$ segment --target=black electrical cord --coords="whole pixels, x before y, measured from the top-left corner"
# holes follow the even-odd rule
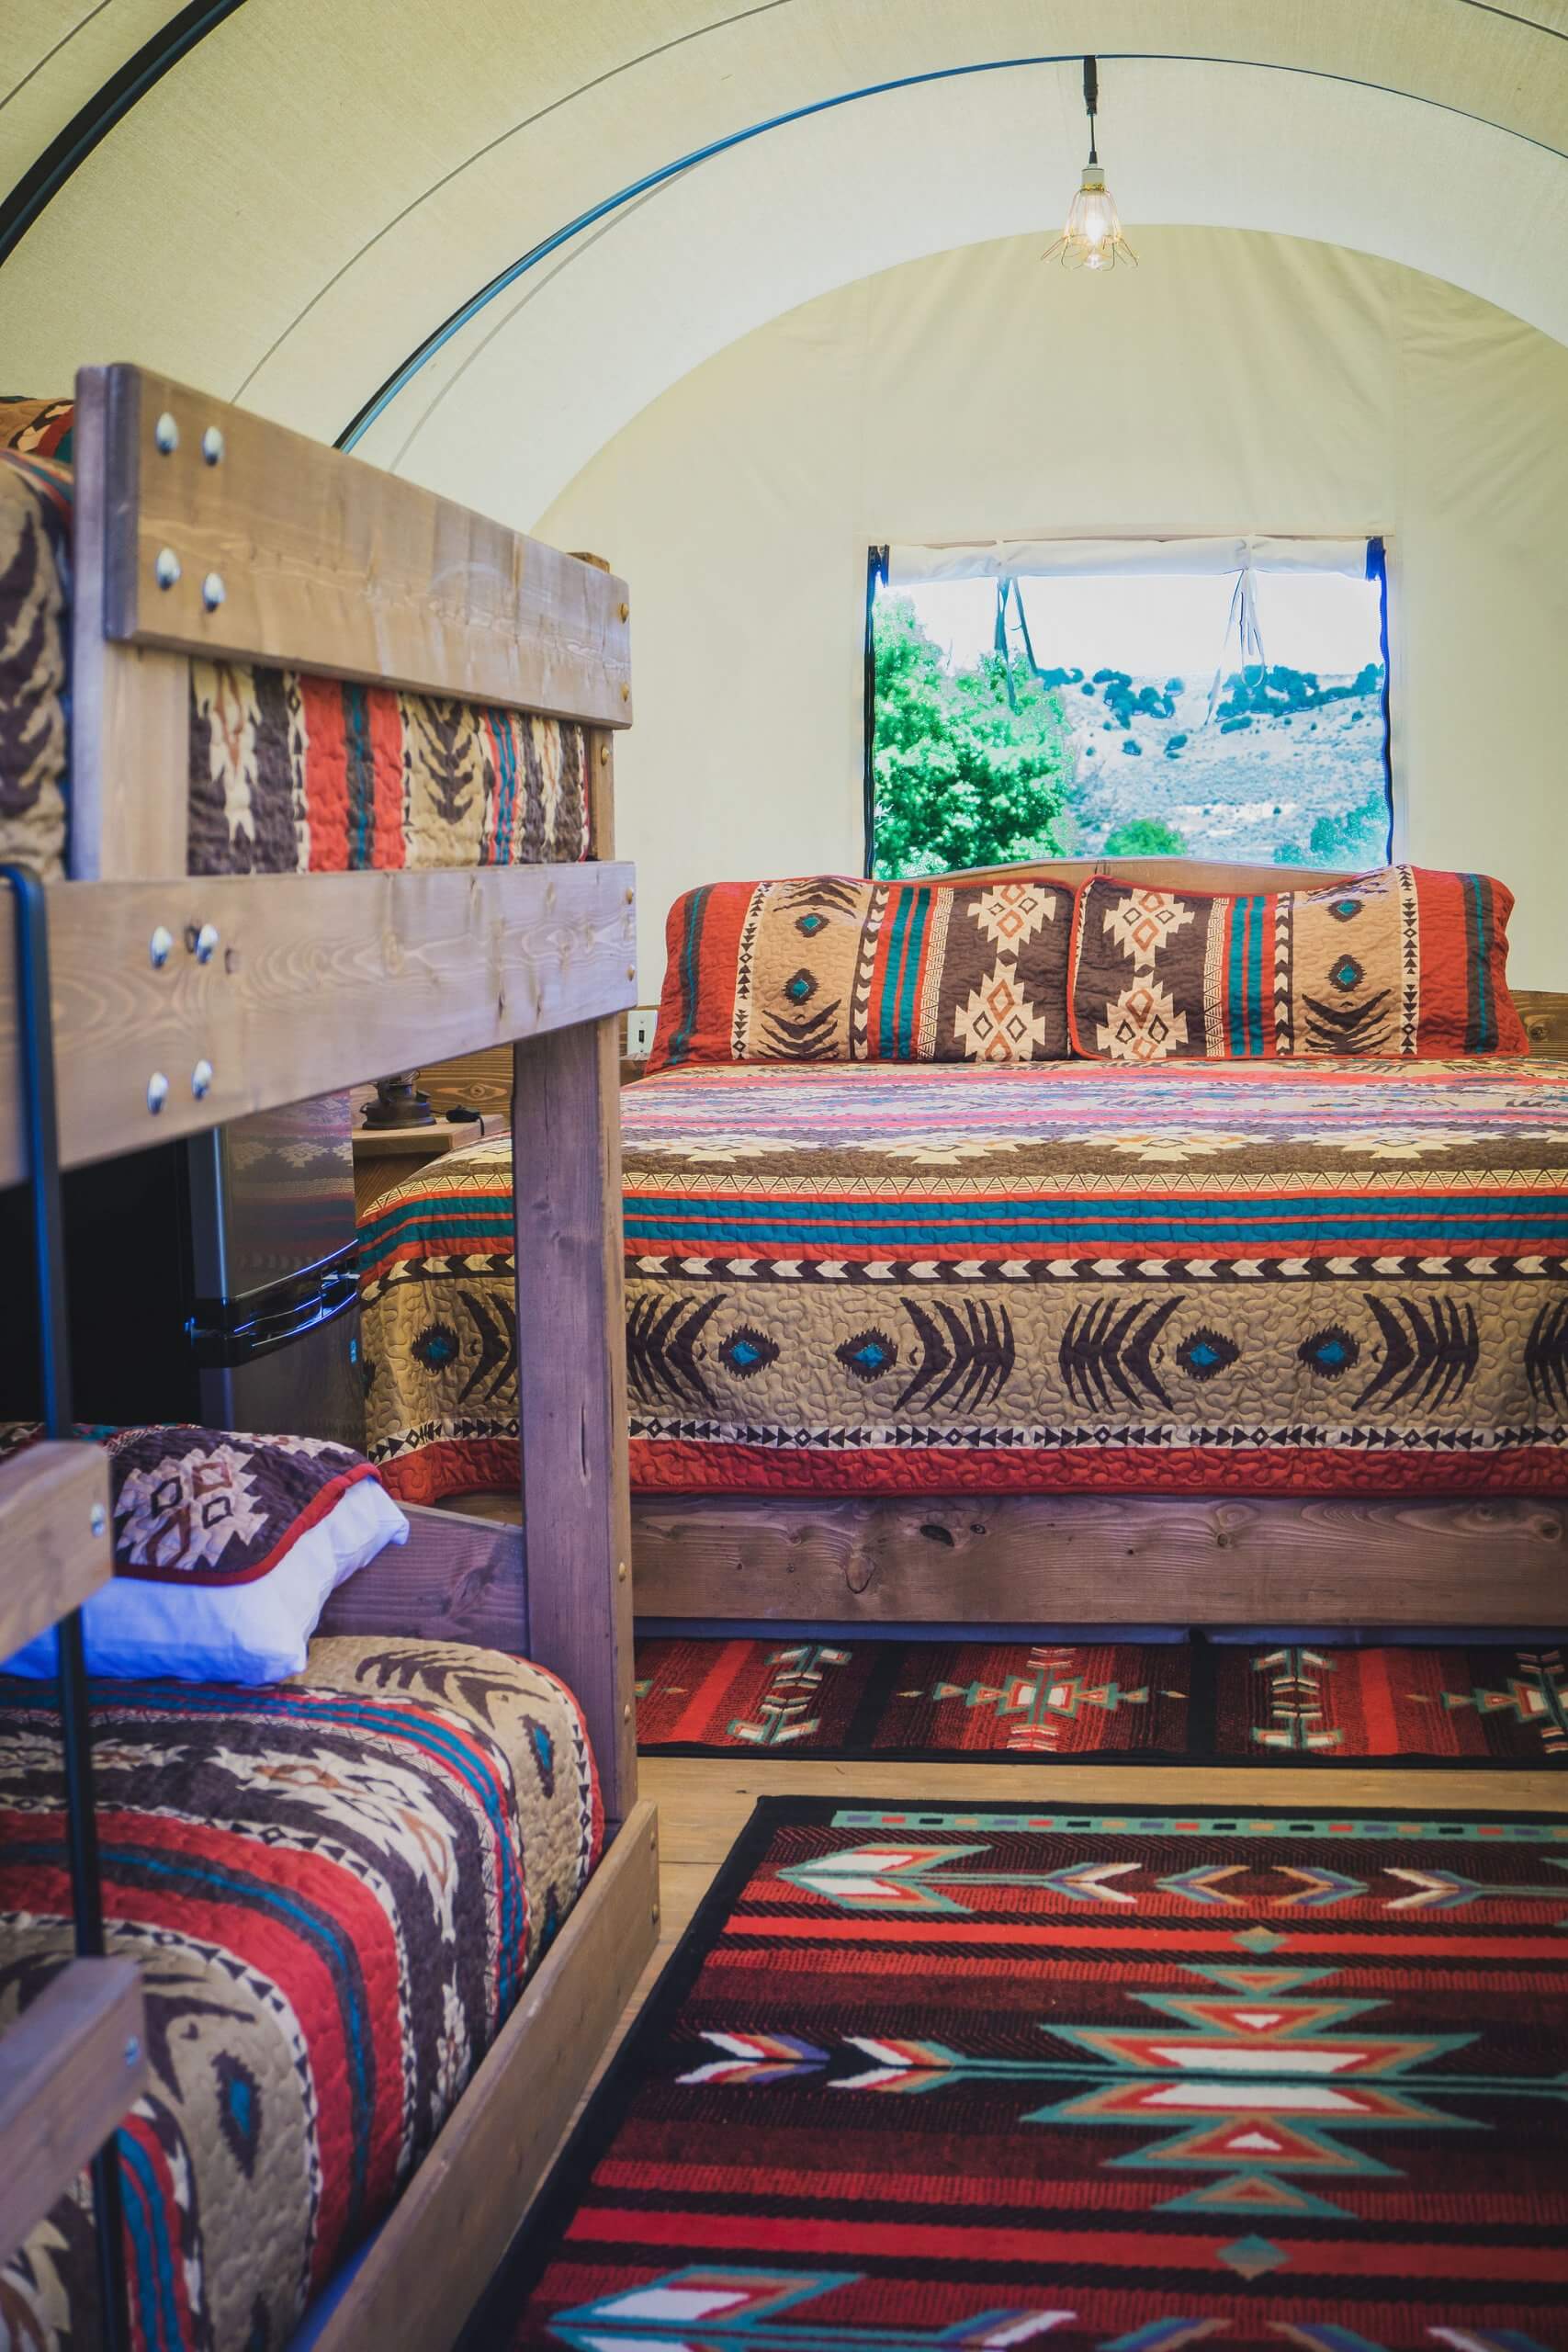
[[[1085,55],[1083,62],[1083,92],[1090,135],[1089,163],[1097,166],[1099,162],[1096,141],[1096,118],[1098,110],[1098,73],[1097,59],[1091,55]]]

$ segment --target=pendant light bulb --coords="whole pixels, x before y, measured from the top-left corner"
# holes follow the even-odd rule
[[[1084,58],[1084,94],[1090,131],[1089,157],[1068,210],[1063,234],[1048,249],[1043,258],[1059,260],[1063,266],[1097,271],[1113,268],[1118,262],[1136,266],[1136,257],[1124,238],[1117,209],[1098,158],[1095,137],[1098,94],[1097,64],[1094,57]]]

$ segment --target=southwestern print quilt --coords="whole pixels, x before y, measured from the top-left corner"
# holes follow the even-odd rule
[[[0,862],[21,862],[50,880],[64,873],[68,774],[73,477],[68,458],[71,412],[53,404],[0,401]]]
[[[1066,1057],[1068,1050],[1065,1001],[1074,896],[1070,888],[1025,876],[990,882],[875,882],[829,876],[705,886],[679,898],[668,917],[666,974],[649,1070],[703,1062],[947,1060],[1005,1064]]]
[[[668,1070],[623,1095],[627,1333],[633,1480],[643,1492],[1122,1492],[1441,1494],[1568,1492],[1568,1069],[1529,1060],[1385,1063],[1295,1059],[1117,1067],[739,1068]],[[446,1158],[378,1200],[361,1232],[370,1456],[402,1499],[513,1484],[516,1422],[509,1144],[502,1141]]]
[[[189,870],[196,875],[572,863],[588,853],[587,734],[579,726],[500,708],[404,694],[390,688],[276,670],[193,662],[190,719]]]
[[[877,1640],[676,1636],[641,1637],[635,1645],[638,1749],[645,1754],[941,1761],[1185,1762],[1301,1768],[1391,1762],[1404,1768],[1568,1768],[1568,1650],[1553,1645],[1346,1645],[1299,1643]]]
[[[314,1644],[306,1677],[263,1690],[162,1683],[94,1685],[95,1757],[108,1951],[141,1963],[152,2080],[120,2136],[127,2265],[135,2338],[143,2352],[281,2351],[311,2296],[388,2210],[440,2130],[597,1860],[602,1825],[593,1770],[576,1702],[553,1677],[521,1660],[456,1645],[341,1637]],[[72,1948],[58,1718],[45,1687],[0,1679],[0,2022],[34,1999]],[[85,2190],[59,2203],[0,2273],[0,2341],[19,2347],[96,2342],[93,2238]]]
[[[1568,2324],[1568,1818],[1301,1810],[876,1803],[784,1797],[760,1805],[568,2150],[553,2204],[491,2296],[470,2352],[1168,2352],[1200,2344],[1238,2352],[1562,2352]]]
[[[508,710],[263,666],[192,662],[189,719],[189,872],[205,875],[571,863],[588,854],[589,836],[586,732],[579,726]],[[66,872],[73,406],[69,401],[0,401],[0,858],[20,860],[52,879]]]
[[[1075,1052],[1126,1064],[1153,1065],[1177,1058],[1308,1055],[1424,1057],[1527,1051],[1528,1037],[1506,987],[1506,924],[1513,895],[1485,876],[1432,871],[1400,865],[1315,888],[1231,898],[1095,878],[1078,893],[1072,952],[1071,1034]]]

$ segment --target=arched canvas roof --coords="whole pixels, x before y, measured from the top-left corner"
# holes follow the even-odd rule
[[[633,413],[722,345],[818,293],[926,252],[1055,224],[1084,150],[1077,57],[1089,45],[1101,56],[1101,147],[1126,220],[1269,228],[1370,251],[1451,280],[1568,342],[1568,6],[1563,0],[468,0],[464,7],[385,0],[11,0],[3,33],[0,151],[37,214],[0,266],[0,349],[16,389],[57,390],[84,358],[140,357],[329,438],[360,420],[365,453],[525,521]],[[456,314],[447,340],[400,383],[409,361]]]

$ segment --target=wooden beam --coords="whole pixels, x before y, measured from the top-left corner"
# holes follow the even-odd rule
[[[486,701],[609,728],[631,723],[629,640],[625,582],[417,486],[271,422],[135,368],[83,370],[78,379],[78,464],[99,461],[82,443],[105,426],[105,631],[114,639],[233,662],[256,662]]]
[[[133,507],[139,468],[137,382],[121,383],[119,370],[84,370],[78,380],[74,473],[76,573],[73,599],[70,872],[75,880],[115,880],[184,876],[188,854],[189,662],[180,654],[109,642],[106,635],[106,603],[124,585],[111,581],[108,567],[125,537],[122,514],[110,517],[110,499]]]
[[[521,1654],[526,1650],[526,1613],[524,1547],[521,1526],[467,1517],[455,1511],[404,1504],[411,1532],[405,1544],[389,1544],[328,1598],[316,1630],[321,1636],[388,1636],[448,1642]]]
[[[636,1003],[631,868],[591,864],[448,871],[191,878],[162,883],[51,885],[48,892],[62,1159],[71,1166],[335,1089],[365,1078],[606,1014]],[[0,1103],[9,1109],[20,1101],[11,903],[0,904]],[[0,1184],[26,1174],[21,1123],[15,1115],[0,1120]],[[155,1072],[168,1080],[164,1110],[150,1114],[147,1090]],[[163,966],[155,968],[150,944],[160,927],[172,942]],[[195,948],[204,924],[218,933],[205,962]],[[192,1091],[203,1061],[212,1075],[201,1099]]]
[[[0,1464],[0,1658],[6,1658],[81,1605],[112,1573],[108,1459],[101,1448],[91,1444],[44,1441]]]
[[[587,735],[588,785],[591,854],[597,859],[607,860],[615,857],[615,799],[613,737],[608,730],[592,729]]]
[[[1568,992],[1517,990],[1511,991],[1525,1025],[1532,1057],[1546,1059],[1568,1059]]]
[[[1147,855],[1061,859],[956,870],[939,878],[950,881],[1043,877],[1076,888],[1095,878],[1108,878],[1159,888],[1226,894],[1319,888],[1354,878],[1354,873],[1195,859],[1183,855]]]
[[[1568,1603],[1568,1505],[1557,1500],[1167,1498],[977,1496],[958,1499],[874,1498],[835,1502],[780,1498],[636,1498],[633,1507],[634,1570],[639,1615],[745,1620],[1072,1624],[1488,1625],[1549,1629],[1562,1624]]]
[[[0,2264],[7,2263],[28,2233],[68,2188],[139,2097],[146,2078],[142,1998],[138,1968],[127,1960],[89,1959],[70,1962],[0,2037]]]
[[[613,1019],[561,1030],[516,1046],[513,1109],[520,1422],[530,1656],[566,1679],[584,1711],[608,1815],[624,1818],[635,1800],[637,1781],[626,1430],[622,1202],[618,1091],[620,1023]]]
[[[544,2178],[570,2117],[656,1942],[659,1917],[657,1818],[651,1804],[639,1804],[622,1826],[465,2094],[317,2337],[315,2352],[448,2352]]]

